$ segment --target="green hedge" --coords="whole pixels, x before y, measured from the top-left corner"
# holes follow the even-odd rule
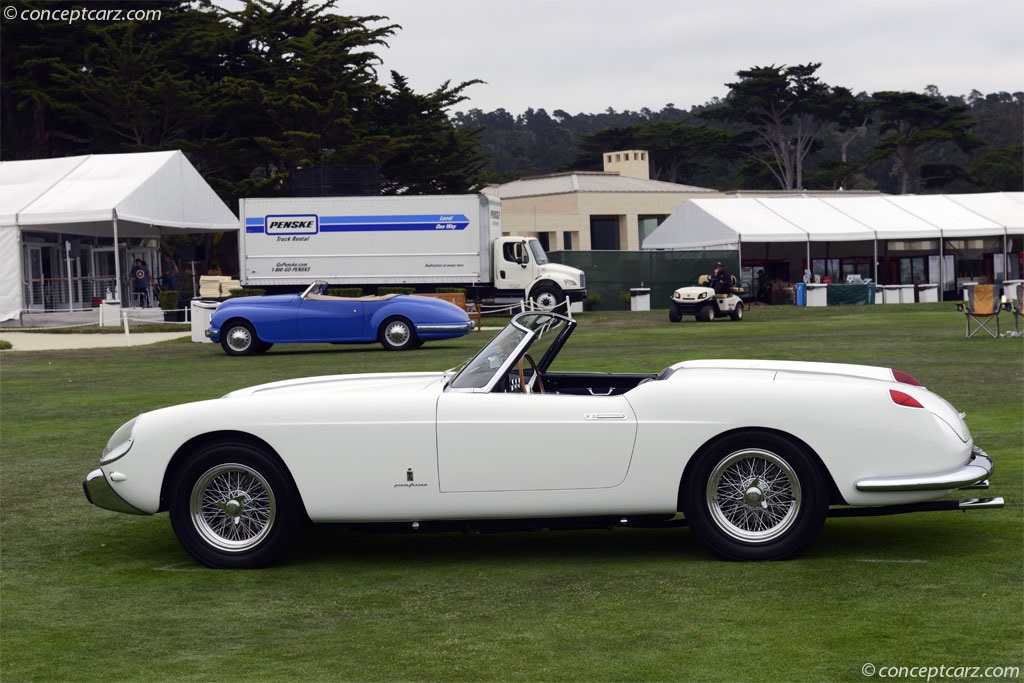
[[[231,289],[229,293],[232,298],[259,296],[265,295],[265,290],[260,288],[243,288]]]
[[[342,288],[327,288],[326,295],[348,298],[357,298],[363,296],[363,289],[359,287],[346,287]]]

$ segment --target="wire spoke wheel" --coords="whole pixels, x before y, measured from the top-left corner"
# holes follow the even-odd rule
[[[764,543],[784,535],[797,520],[802,505],[802,493],[799,478],[788,462],[773,453],[758,449],[746,449],[726,455],[713,469],[708,479],[705,494],[707,507],[713,522],[728,536],[738,541],[750,543]]]
[[[190,515],[196,531],[205,542],[216,549],[227,552],[242,552],[258,546],[270,532],[275,522],[277,509],[273,491],[267,480],[256,470],[245,465],[234,463],[224,463],[210,469],[197,479],[192,489],[189,504]]]

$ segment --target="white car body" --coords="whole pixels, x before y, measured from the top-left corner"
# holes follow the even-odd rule
[[[433,521],[613,518],[673,518],[699,502],[686,499],[686,480],[722,439],[737,441],[745,452],[787,452],[786,442],[806,454],[815,479],[791,478],[797,509],[802,498],[814,507],[897,506],[935,500],[961,487],[980,487],[991,469],[991,460],[975,447],[962,416],[943,399],[890,369],[849,365],[756,360],[684,361],[655,374],[557,373],[549,366],[576,323],[547,312],[520,315],[461,371],[328,376],[277,382],[235,391],[219,399],[169,407],[140,415],[113,436],[100,466],[84,483],[90,500],[103,508],[150,514],[174,508],[179,478],[188,474],[188,464],[209,442],[250,444],[280,465],[293,485],[300,517],[316,523],[406,523],[419,527]],[[770,553],[772,537],[734,538],[726,549],[701,534],[717,553],[736,559],[770,559],[795,554],[809,539]],[[246,555],[253,547],[221,547],[211,554],[186,546],[199,560],[213,566],[258,566],[278,559],[283,549],[253,560]],[[753,510],[767,510],[765,477],[743,484]],[[231,494],[232,518],[238,525],[242,494]],[[538,342],[538,320],[550,325],[551,334]],[[729,396],[726,408],[707,398],[711,396]],[[999,498],[973,505],[1002,506]],[[767,435],[763,451],[755,436]],[[219,459],[231,461],[229,445]]]

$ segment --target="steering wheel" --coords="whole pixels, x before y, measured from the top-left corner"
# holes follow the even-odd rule
[[[518,360],[518,372],[520,389],[523,394],[532,393],[531,385],[536,382],[538,387],[539,393],[544,394],[545,390],[543,380],[535,362],[529,354],[525,354]],[[524,360],[529,362],[530,367],[533,371],[533,379],[529,384],[525,381],[524,372]]]

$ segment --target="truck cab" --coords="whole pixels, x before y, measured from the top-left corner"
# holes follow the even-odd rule
[[[564,302],[567,296],[573,302],[582,301],[586,294],[584,271],[566,265],[550,263],[541,243],[534,237],[503,237],[493,240],[494,289],[510,296],[520,296],[526,299],[533,299],[537,306],[543,309],[550,309]]]

